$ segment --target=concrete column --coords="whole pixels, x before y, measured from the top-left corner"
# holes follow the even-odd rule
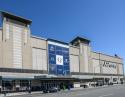
[[[16,92],[17,91],[19,91],[20,87],[20,80],[16,80],[15,83]]]

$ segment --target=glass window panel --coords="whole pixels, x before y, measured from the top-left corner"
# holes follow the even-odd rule
[[[56,46],[56,50],[62,51],[62,47]]]
[[[62,55],[62,51],[56,51],[57,56],[58,55]]]
[[[49,64],[56,64],[56,55],[49,54]]]

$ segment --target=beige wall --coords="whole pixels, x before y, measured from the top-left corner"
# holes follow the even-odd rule
[[[81,43],[80,46],[80,72],[84,72],[88,73],[89,71],[89,66],[90,68],[89,63],[89,62],[91,58],[90,56],[91,56],[90,50],[90,46],[86,44]]]
[[[22,69],[31,69],[32,65],[31,49],[30,36],[30,30],[28,26],[27,26],[23,23],[13,20],[8,19],[8,22],[6,18],[4,18],[3,25],[3,49],[4,47],[3,52],[3,65],[1,67],[11,68],[15,68],[13,62],[13,35],[14,31],[13,27],[16,26],[20,27],[22,30],[21,29],[22,33],[21,35],[22,41],[22,49],[21,47],[22,51],[21,49],[22,53],[22,68],[20,68],[20,69],[24,68]],[[7,38],[7,25],[9,25],[9,38]],[[24,41],[26,37],[24,34],[27,33],[27,43],[24,42],[26,41]]]
[[[121,58],[113,57],[115,56],[110,56],[105,54],[93,52],[91,52],[91,47],[89,45],[82,43],[80,43],[80,48],[75,48],[77,47],[70,46],[70,66],[71,66],[70,68],[71,72],[78,72],[93,73],[111,74],[123,74],[123,60]],[[116,66],[116,68],[112,67],[111,68],[102,66],[106,63],[104,62],[106,62],[110,65]],[[79,64],[80,64],[81,65],[76,65]],[[78,62],[79,59],[79,63]],[[78,69],[79,67],[79,71]]]
[[[123,64],[118,64],[118,74],[123,74],[124,72],[124,71],[123,68],[124,70]]]
[[[123,72],[123,59],[112,56],[107,55],[100,53],[95,52],[91,52],[92,57],[93,61],[92,65],[96,65],[95,64],[97,65],[96,61],[97,63],[97,59],[99,61],[100,69],[101,73],[106,74],[123,74],[124,70]],[[110,68],[105,66],[105,63],[107,65],[112,65],[116,67],[112,67]]]
[[[112,56],[104,55],[106,54],[100,54],[100,58],[101,60],[105,60],[118,63],[123,63],[123,60],[121,58],[117,58]]]
[[[30,28],[28,24],[26,27],[26,24],[13,20],[7,19],[4,16],[3,25],[3,44],[1,40],[2,40],[2,34],[0,31],[0,50],[1,54],[2,54],[2,53],[3,51],[3,53],[3,57],[2,55],[0,57],[0,67],[9,68],[15,68],[15,67],[13,63],[13,35],[14,31],[13,26],[17,26],[21,28],[22,30],[22,35],[21,33],[22,41],[22,67],[19,69],[32,69],[33,65],[32,67],[32,48],[36,48],[43,49],[45,53],[45,58],[43,58],[46,62],[43,63],[46,65],[47,65],[47,54],[46,50],[47,48],[47,44],[46,40],[35,38],[31,37]],[[43,70],[47,70],[47,66],[43,68],[45,69]],[[7,26],[9,26],[9,31],[7,30]],[[2,46],[5,49],[2,50]],[[7,39],[7,35],[8,33],[8,37]],[[2,61],[2,56],[3,58],[3,59]],[[6,32],[8,31],[9,33]]]
[[[80,68],[79,67],[79,56],[75,55],[70,55],[70,72],[79,72]]]
[[[91,57],[94,59],[99,59],[100,55],[99,57],[99,53],[93,52],[91,52]]]
[[[79,60],[79,48],[74,46],[70,46],[69,50],[70,54],[70,72],[79,72],[80,68],[79,65],[80,67]]]
[[[91,73],[93,72],[92,60],[91,53],[91,48],[92,47],[88,46],[88,72]]]
[[[32,54],[32,69],[40,70],[44,70],[47,71],[48,64],[46,63],[48,63],[47,60],[47,41],[45,39],[41,39],[36,37],[32,37],[31,40]],[[41,51],[41,55],[39,54]],[[36,65],[38,66],[35,66]]]
[[[31,34],[29,26],[28,26],[22,30],[24,31],[23,35],[23,68],[26,69],[32,69],[32,54],[31,41],[31,37],[30,39]],[[25,34],[27,34],[27,41],[24,39],[26,38]]]
[[[33,37],[31,39],[31,47],[39,48],[43,49],[47,49],[47,44],[46,40]]]
[[[99,60],[93,59],[92,60],[92,64],[93,62],[92,66],[93,70],[91,71],[94,73],[101,73],[100,70],[100,64]]]
[[[74,46],[70,46],[69,51],[70,55],[75,55],[79,56],[79,48]]]
[[[46,50],[37,48],[32,48],[32,69],[35,70],[43,70],[47,71],[47,66],[48,68],[47,63],[47,54]]]
[[[6,18],[4,18],[3,23],[3,49],[4,47],[3,52],[3,65],[0,67],[11,68],[13,67],[13,57],[12,52],[13,54],[12,47],[13,49],[12,45],[13,47],[12,43],[13,45],[12,40],[12,34],[13,36],[12,29],[12,24],[11,23],[6,21]],[[6,39],[6,25],[8,24],[10,28],[9,31],[10,32],[9,35],[10,38],[8,39]]]

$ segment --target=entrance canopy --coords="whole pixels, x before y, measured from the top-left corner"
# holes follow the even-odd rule
[[[74,81],[78,81],[79,79],[78,78],[68,77],[53,77],[41,76],[35,76],[34,79],[41,80],[59,80],[64,81],[62,80],[66,81],[64,80]]]

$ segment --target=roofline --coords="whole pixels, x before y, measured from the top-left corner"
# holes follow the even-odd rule
[[[75,46],[71,44],[69,44],[69,46],[75,48],[80,49],[80,47],[79,46]]]
[[[31,24],[32,22],[32,20],[24,18],[25,17],[18,16],[9,12],[1,11],[0,12],[2,16],[3,17],[7,17],[11,19],[17,20],[21,22],[26,22],[24,23]]]
[[[72,43],[79,38],[80,39],[88,41],[86,42],[90,42],[92,41],[88,39],[83,37],[78,36],[74,38],[70,43]]]
[[[34,38],[42,40],[46,40],[48,39],[40,37],[32,35],[31,34],[31,38]]]
[[[91,51],[94,53],[100,54],[111,57],[121,59],[123,60],[124,59],[120,57],[116,57],[112,55],[105,54],[101,52]]]
[[[49,41],[57,42],[62,44],[69,45],[69,43],[58,40],[50,38],[46,39]]]
[[[76,36],[78,37],[76,38],[82,38],[90,42],[91,42],[91,40],[85,37]]]

